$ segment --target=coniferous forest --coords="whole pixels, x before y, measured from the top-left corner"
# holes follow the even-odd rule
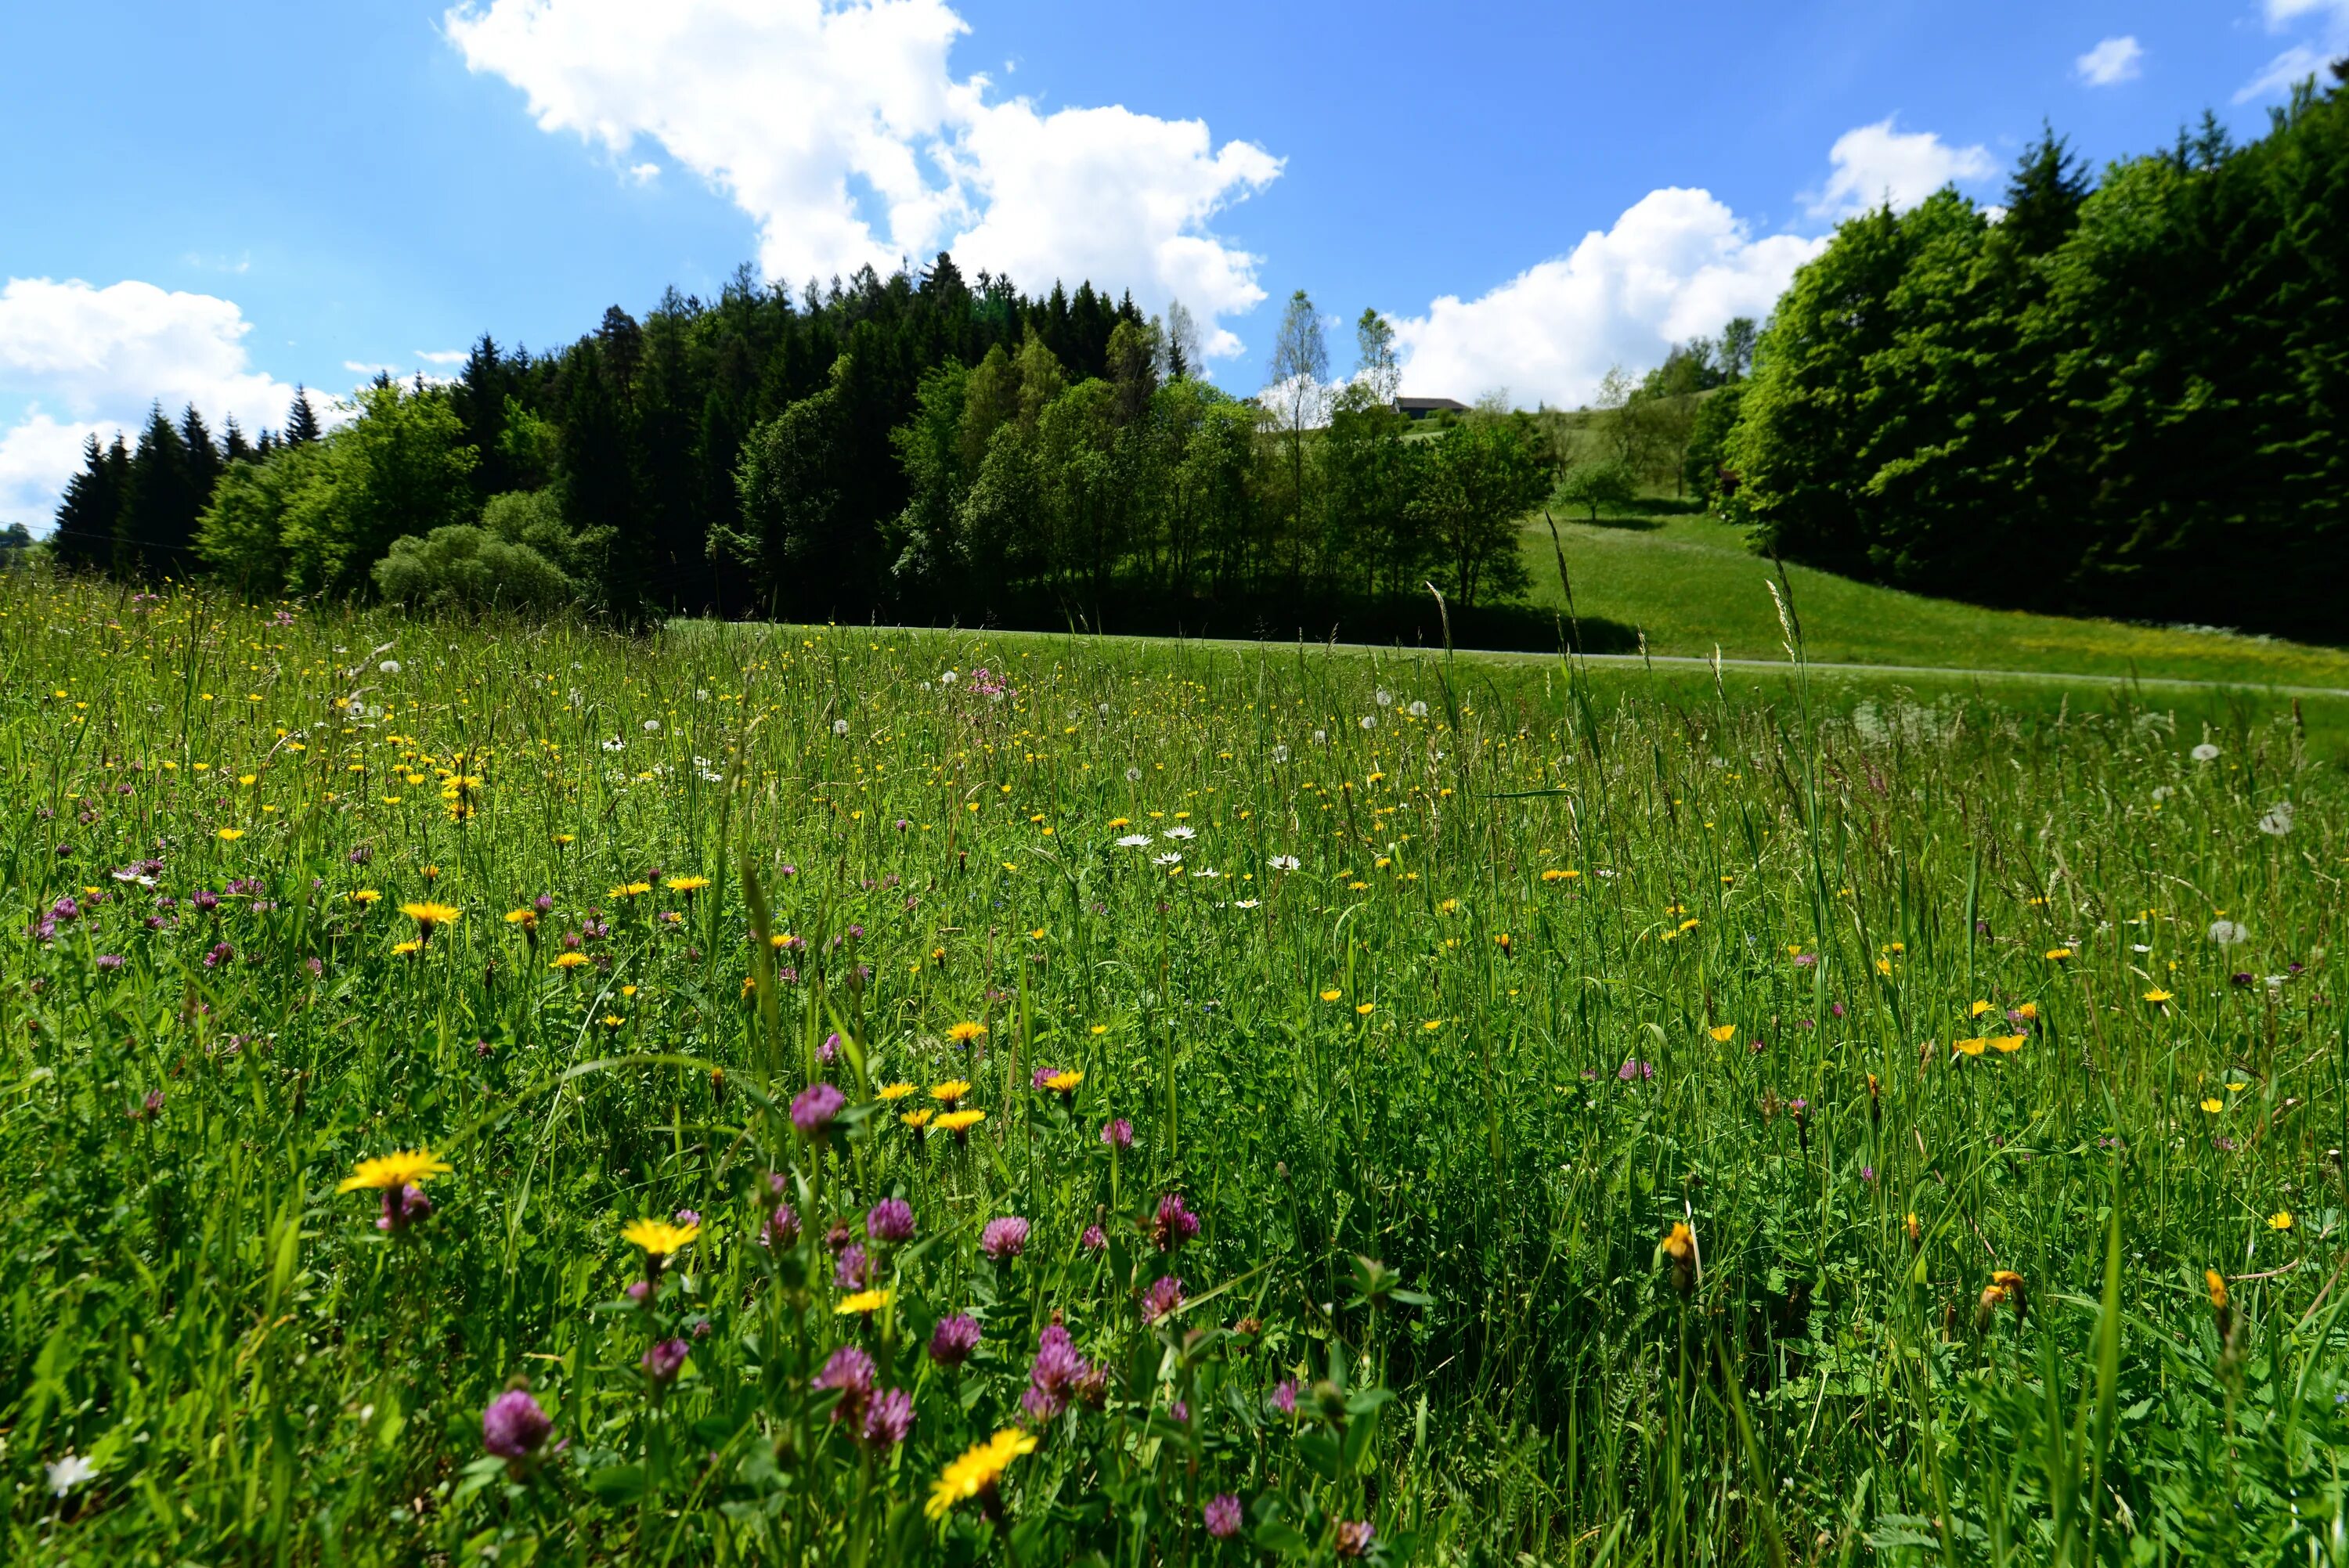
[[[1301,290],[1278,321],[1266,392],[1238,398],[1201,377],[1195,332],[1178,304],[1159,319],[1085,284],[1037,297],[940,255],[922,271],[785,289],[740,272],[713,301],[670,292],[641,319],[614,305],[591,335],[542,354],[482,337],[450,383],[377,381],[330,432],[298,398],[283,430],[254,437],[157,408],[137,440],[91,445],[60,509],[52,550],[63,565],[134,575],[210,573],[252,593],[374,596],[429,606],[576,604],[623,624],[674,614],[1270,634],[1432,634],[1427,583],[1485,624],[1532,584],[1518,525],[1532,508],[1622,505],[1640,484],[1685,489],[1751,527],[1756,548],[1853,576],[1988,604],[2241,627],[2326,641],[2349,636],[2349,93],[2304,86],[2261,139],[2239,146],[2210,119],[2166,150],[2090,173],[2051,130],[2023,157],[1996,208],[1947,189],[1911,210],[1855,216],[1795,278],[1756,340],[1743,322],[1634,379],[1612,375],[1591,416],[1478,411],[1419,428],[1393,407],[1399,372],[1390,323],[1364,311],[1347,381]],[[1514,635],[1549,634],[1549,616],[1526,614]]]

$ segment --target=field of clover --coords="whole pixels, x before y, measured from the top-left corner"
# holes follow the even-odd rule
[[[2211,723],[2150,707],[2028,714],[1973,700],[1820,702],[1795,653],[1784,675],[1694,681],[1423,654],[680,624],[653,637],[122,592],[16,574],[0,600],[0,1463],[10,1562],[132,1563],[2344,1563],[2344,1145],[2349,1145],[2341,779],[2282,713],[2245,699]]]

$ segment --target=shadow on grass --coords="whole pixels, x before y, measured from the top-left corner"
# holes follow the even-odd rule
[[[1102,631],[1275,642],[1334,642],[1441,650],[1446,631],[1432,599],[1423,605],[1325,607],[1321,614],[1308,617],[1293,608],[1257,606],[1217,613],[1195,610],[1192,615],[1145,626],[1104,625]],[[1570,626],[1562,612],[1535,605],[1504,604],[1449,609],[1450,636],[1455,649],[1555,653],[1571,645],[1585,654],[1635,652],[1639,639],[1633,628],[1603,618],[1585,617]]]
[[[983,624],[989,630],[1060,632],[1285,643],[1341,643],[1440,650],[1444,645],[1444,625],[1432,596],[1392,602],[1304,595],[1270,595],[1215,599],[1130,594],[1116,594],[1096,606],[1074,606],[1039,596],[1014,598],[988,614]],[[1448,606],[1452,645],[1464,650],[1555,653],[1572,644],[1582,653],[1635,652],[1638,634],[1620,623],[1588,616],[1570,625],[1562,611],[1538,604]]]

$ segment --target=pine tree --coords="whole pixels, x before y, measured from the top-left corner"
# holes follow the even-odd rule
[[[201,501],[195,495],[186,441],[157,403],[130,459],[124,500],[116,532],[115,570],[127,575],[161,575],[184,571]]]
[[[288,447],[298,447],[321,438],[322,431],[315,411],[303,387],[298,383],[289,410],[286,424],[281,438],[282,444]]]
[[[188,483],[198,513],[208,502],[224,461],[198,410],[191,404],[184,408],[180,432],[186,453]]]
[[[119,431],[110,449],[102,449],[95,433],[85,439],[83,469],[68,482],[58,508],[51,549],[61,569],[102,572],[111,564],[129,458]]]
[[[2042,137],[2020,160],[2005,191],[2006,214],[1999,228],[2026,256],[2051,253],[2076,224],[2080,207],[2093,187],[2084,163],[2071,152],[2067,140],[2057,137],[2044,121]]]
[[[233,415],[225,418],[222,441],[222,451],[224,460],[230,463],[253,459],[256,455],[254,448],[248,442]]]

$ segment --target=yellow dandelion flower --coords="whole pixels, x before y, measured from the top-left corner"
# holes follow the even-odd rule
[[[987,1111],[978,1109],[962,1109],[949,1111],[936,1116],[934,1124],[938,1130],[961,1134],[985,1119]]]
[[[926,1128],[935,1118],[936,1112],[930,1109],[923,1108],[900,1114],[900,1120],[905,1126],[917,1131]]]
[[[1002,1429],[992,1438],[974,1445],[945,1467],[935,1483],[924,1512],[933,1522],[945,1519],[956,1505],[993,1489],[1012,1460],[1036,1450],[1039,1439],[1019,1427]]]
[[[650,892],[651,884],[647,882],[632,882],[614,887],[608,891],[607,896],[613,899],[633,898]]]
[[[711,886],[710,879],[705,876],[688,875],[666,878],[662,885],[668,891],[688,895]]]
[[[2059,946],[2047,950],[2043,956],[2049,962],[2060,962],[2067,960],[2074,956],[2074,950],[2068,947]]]
[[[424,944],[420,939],[412,938],[396,942],[391,950],[395,956],[407,956],[419,953]]]
[[[2040,1015],[2040,1009],[2035,1002],[2026,1001],[2018,1005],[2014,1011],[2021,1017],[2029,1020],[2036,1020]]]
[[[1440,1018],[1433,1018],[1423,1021],[1422,1027],[1424,1031],[1433,1032],[1440,1029],[1443,1026],[1444,1020]]]
[[[435,926],[451,923],[461,916],[459,908],[434,902],[405,902],[400,907],[400,913],[416,922],[422,934],[428,939]]]
[[[2172,994],[2165,989],[2157,987],[2143,993],[2143,1001],[2158,1006],[2165,1005],[2173,1000]]]
[[[2223,1277],[2215,1270],[2205,1270],[2206,1287],[2214,1308],[2223,1310],[2229,1305],[2229,1293]]]
[[[378,891],[372,889],[361,889],[350,892],[347,896],[349,901],[365,906],[372,904],[379,901],[382,895]]]
[[[931,1098],[950,1107],[970,1092],[972,1086],[968,1080],[951,1079],[933,1085],[929,1091]]]
[[[2294,1228],[2296,1221],[2291,1212],[2286,1210],[2278,1212],[2271,1216],[2267,1222],[2270,1228],[2280,1233],[2290,1232]]]
[[[550,967],[558,971],[574,969],[591,962],[585,954],[575,951],[567,951],[556,956],[552,962]]]
[[[1971,1037],[1956,1040],[1953,1045],[1956,1051],[1969,1057],[1980,1057],[1989,1044],[1985,1037]]]
[[[575,841],[575,836],[568,833],[559,833],[552,836],[552,842],[559,848],[568,845]]]
[[[1074,1091],[1084,1080],[1085,1075],[1081,1069],[1065,1069],[1047,1078],[1044,1082],[1044,1087],[1056,1092],[1068,1093]]]
[[[502,917],[505,923],[528,927],[534,927],[538,918],[537,912],[532,908],[524,907],[508,911]]]
[[[622,1239],[653,1256],[665,1258],[675,1253],[697,1239],[701,1228],[698,1223],[680,1225],[653,1218],[642,1218],[630,1222],[622,1232]]]
[[[967,1045],[986,1035],[988,1031],[985,1026],[972,1021],[960,1021],[952,1026],[946,1031],[947,1039],[956,1045]]]
[[[388,1189],[426,1182],[436,1175],[449,1172],[453,1169],[426,1148],[362,1160],[355,1167],[352,1174],[338,1184],[337,1191],[345,1193],[360,1189]]]
[[[916,1086],[909,1082],[898,1081],[885,1086],[877,1091],[877,1098],[884,1101],[893,1101],[905,1098],[916,1092]]]
[[[855,1293],[843,1298],[834,1307],[835,1315],[868,1315],[880,1310],[886,1305],[890,1298],[890,1291],[885,1288],[874,1288]]]
[[[1319,993],[1319,999],[1326,1003],[1335,1003],[1341,999],[1342,992],[1338,989],[1333,988],[1324,990]]]
[[[1969,1008],[1969,1016],[1978,1017],[1992,1010],[1992,1004],[1986,1000],[1975,1000]]]

